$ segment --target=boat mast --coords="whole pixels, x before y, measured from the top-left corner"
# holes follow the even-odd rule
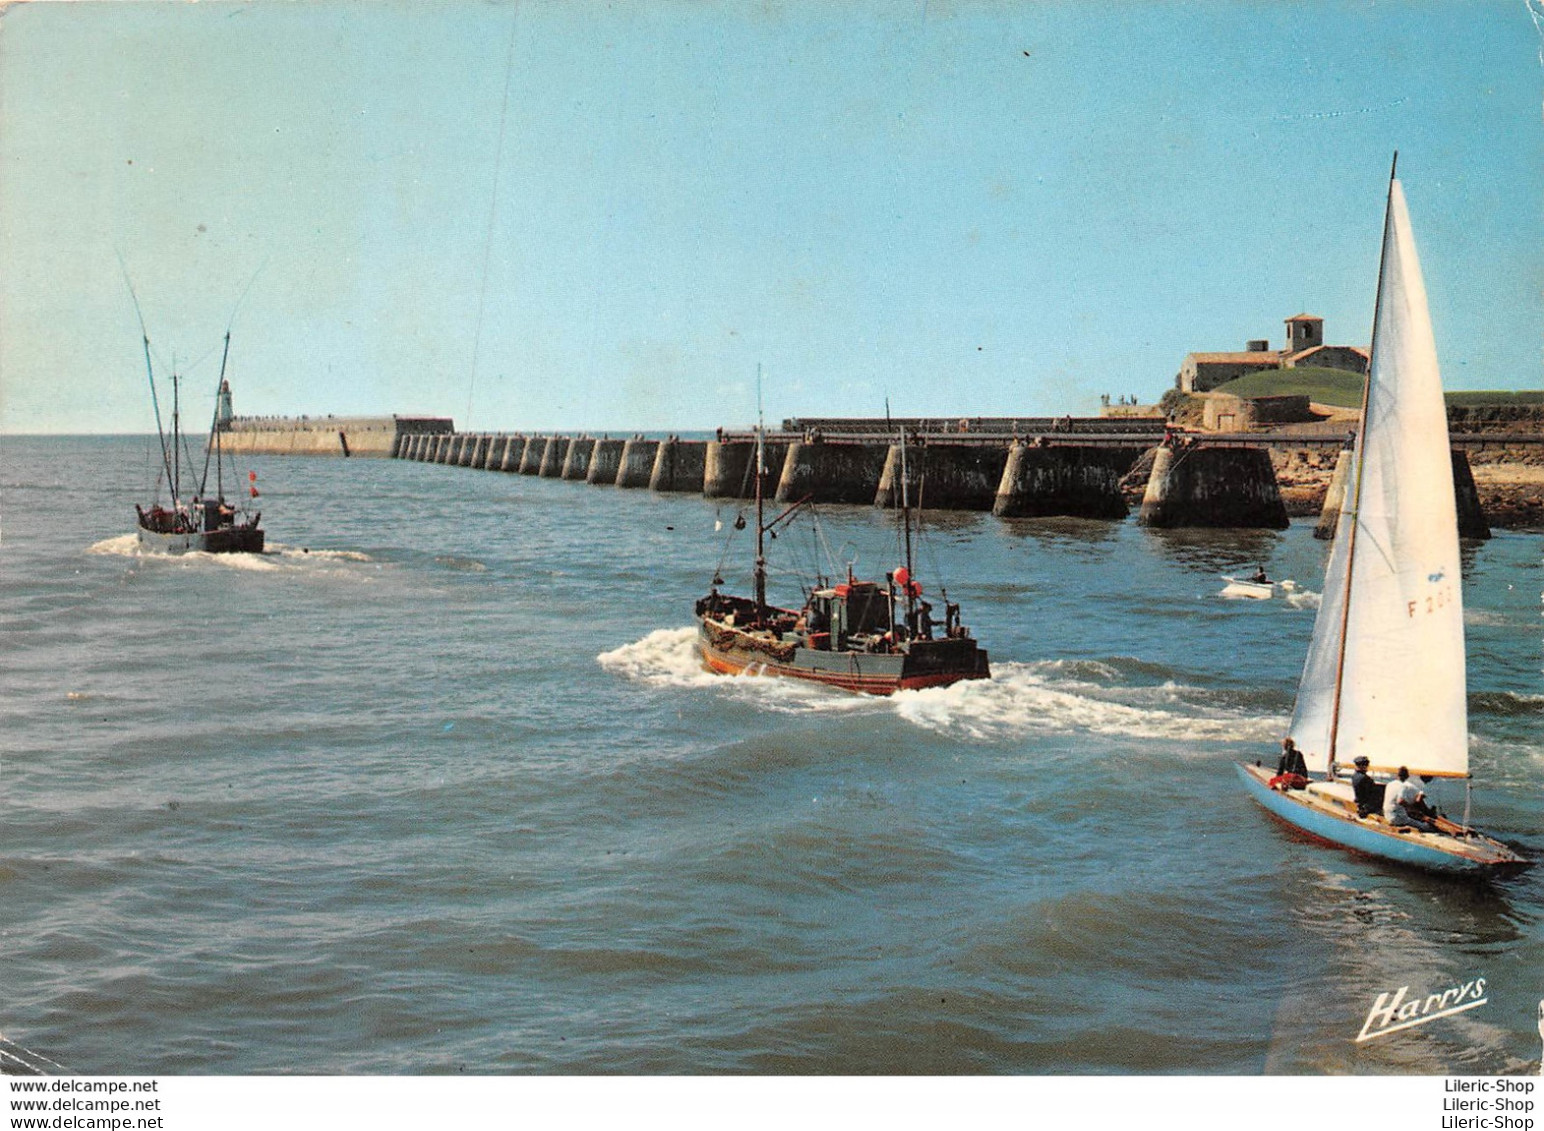
[[[224,340],[224,346],[216,389],[215,404],[210,429],[209,441],[206,445],[206,456],[200,481],[199,492],[200,496],[205,495],[211,453],[214,457],[217,478],[217,496],[223,504],[223,475],[221,460],[219,422],[222,405],[221,394],[224,385],[230,340],[230,330],[227,329]]]
[[[172,432],[173,477],[172,484],[172,497],[174,505],[180,505],[180,454],[179,447],[180,441],[179,418],[179,380],[174,356],[172,373],[173,395]]]
[[[157,391],[155,387],[148,334],[138,300],[120,252],[119,259],[126,285],[130,293],[142,334],[142,341],[147,373],[147,380],[150,388],[159,442],[163,457],[163,469],[170,480],[172,469],[160,412]]]
[[[1360,424],[1357,436],[1350,521],[1348,525],[1344,599],[1342,605],[1327,759],[1328,777],[1336,777],[1336,759],[1346,653],[1347,635],[1351,603],[1357,529],[1360,523],[1360,511],[1373,364],[1378,355],[1378,328],[1383,299],[1383,284],[1389,235],[1392,221],[1392,193],[1397,170],[1397,149],[1393,156],[1389,179],[1372,334],[1369,355],[1369,369],[1363,392]]]
[[[911,530],[909,512],[909,478],[906,445],[905,425],[900,428],[900,444],[901,514],[907,584],[903,587],[904,591],[907,630],[911,630],[914,624],[915,602],[913,591],[913,562]]]
[[[762,400],[761,364],[758,362],[757,383],[756,470],[755,481],[756,527],[757,532],[756,553],[754,568],[754,593],[758,620],[764,616],[766,603],[766,563],[764,545],[765,528],[763,524],[763,480],[765,473],[764,442],[764,418]]]

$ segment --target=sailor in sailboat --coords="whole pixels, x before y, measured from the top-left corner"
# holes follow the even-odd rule
[[[1469,827],[1467,696],[1458,532],[1447,417],[1426,295],[1402,187],[1390,174],[1370,366],[1352,464],[1290,729],[1311,774],[1305,789],[1284,792],[1270,788],[1271,775],[1263,766],[1237,767],[1251,796],[1278,818],[1334,845],[1438,872],[1490,875],[1527,865],[1513,849]],[[1396,795],[1408,813],[1412,786],[1390,785],[1383,806],[1370,805],[1372,774],[1391,778],[1397,771],[1427,780],[1453,779],[1466,785],[1463,824],[1436,817],[1419,825],[1393,823],[1388,805]],[[1353,765],[1359,770],[1355,785],[1339,776]]]
[[[1370,761],[1366,755],[1358,755],[1354,760],[1355,770],[1351,779],[1353,796],[1359,819],[1383,811],[1385,786],[1375,781],[1368,772]]]
[[[1302,789],[1308,784],[1308,769],[1302,753],[1296,746],[1292,737],[1282,739],[1282,754],[1278,761],[1276,777],[1271,780],[1272,788],[1287,789]]]

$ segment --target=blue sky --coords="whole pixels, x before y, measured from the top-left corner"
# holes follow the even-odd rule
[[[0,16],[0,431],[137,432],[153,427],[121,254],[137,289],[159,364],[187,372],[198,416],[208,411],[225,327],[234,316],[231,372],[240,413],[434,413],[478,429],[696,429],[750,422],[761,363],[767,416],[907,414],[1033,414],[1096,411],[1100,394],[1159,396],[1189,350],[1234,349],[1259,336],[1281,345],[1284,317],[1304,311],[1325,317],[1328,341],[1364,345],[1369,335],[1385,177],[1396,147],[1424,264],[1448,388],[1538,388],[1544,381],[1544,84],[1538,0],[1320,3],[948,2],[638,0],[634,3],[22,3]]]

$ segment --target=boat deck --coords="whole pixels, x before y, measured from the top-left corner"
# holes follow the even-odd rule
[[[1321,841],[1388,860],[1442,873],[1501,874],[1527,867],[1529,862],[1498,841],[1444,820],[1445,832],[1431,832],[1391,825],[1380,815],[1358,818],[1350,784],[1343,781],[1313,781],[1306,789],[1283,792],[1271,789],[1268,783],[1274,774],[1262,765],[1239,765],[1237,769],[1253,797],[1275,816]]]

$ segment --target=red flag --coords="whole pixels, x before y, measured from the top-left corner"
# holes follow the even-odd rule
[[[249,487],[250,497],[255,498],[259,497],[259,493],[255,485],[256,477],[256,471],[249,471]]]

